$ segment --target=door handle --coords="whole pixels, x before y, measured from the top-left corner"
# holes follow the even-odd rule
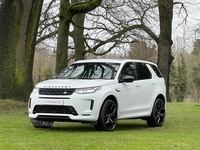
[[[140,87],[140,84],[137,84],[136,87]]]
[[[121,89],[118,88],[114,90],[118,91],[116,92],[121,92]]]

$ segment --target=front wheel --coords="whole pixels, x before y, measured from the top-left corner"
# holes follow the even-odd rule
[[[97,131],[111,131],[115,129],[117,122],[117,107],[116,103],[112,100],[106,100],[103,104],[100,112],[98,120],[96,125],[93,126],[95,127]]]
[[[31,121],[32,125],[36,128],[51,128],[54,122],[52,121],[45,121],[37,120],[32,118]]]
[[[154,102],[154,105],[152,111],[151,116],[146,119],[148,120],[146,120],[149,127],[160,127],[164,124],[165,118],[165,104],[163,100],[159,98]]]

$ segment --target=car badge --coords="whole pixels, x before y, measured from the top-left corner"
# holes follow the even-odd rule
[[[68,93],[66,91],[62,93],[66,95]]]

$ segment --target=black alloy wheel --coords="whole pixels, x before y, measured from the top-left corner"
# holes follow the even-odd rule
[[[146,119],[148,120],[146,120],[149,127],[160,127],[164,124],[165,118],[165,104],[163,100],[159,98],[154,102],[154,105],[152,111],[151,116]]]
[[[97,129],[95,130],[102,131],[113,131],[115,128],[117,124],[117,107],[116,103],[112,100],[107,100],[103,103],[99,116],[99,118],[96,125],[93,126]]]

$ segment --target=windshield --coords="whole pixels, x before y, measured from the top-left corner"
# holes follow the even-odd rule
[[[72,65],[68,67],[59,74],[56,78],[59,79],[114,79],[119,68],[120,64],[118,63],[78,63],[76,64],[72,64]]]

